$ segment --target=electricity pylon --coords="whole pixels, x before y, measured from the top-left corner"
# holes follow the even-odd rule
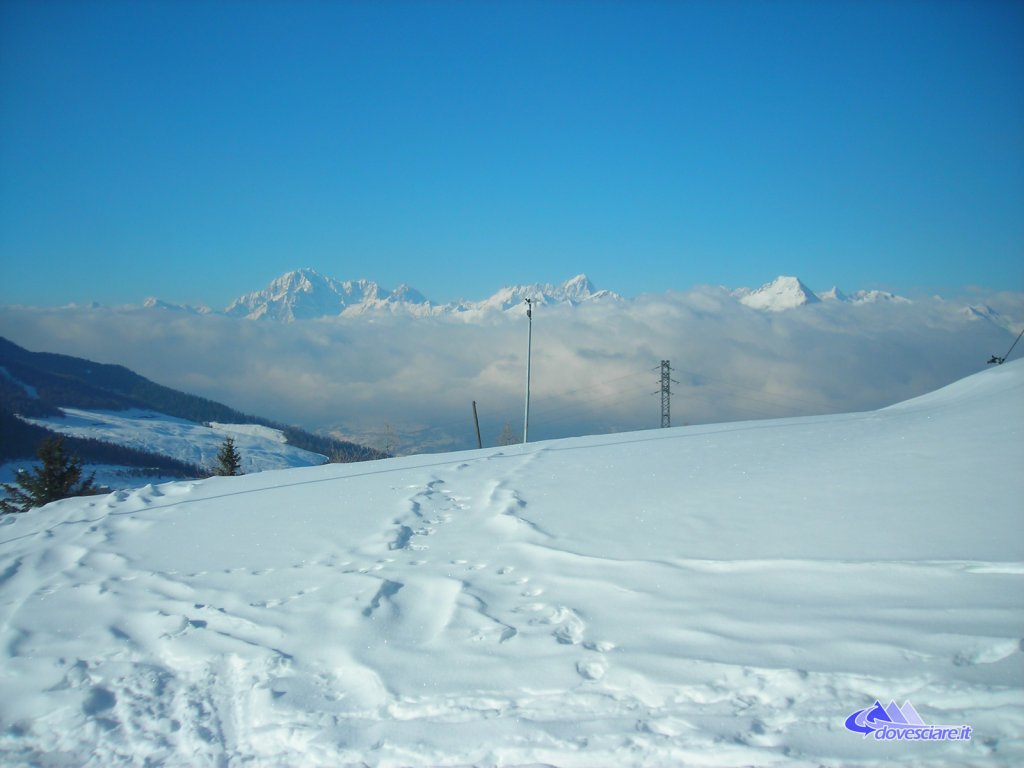
[[[662,360],[660,368],[661,372],[660,384],[661,404],[662,411],[661,420],[661,427],[666,428],[671,426],[670,406],[671,392],[671,383],[680,383],[671,378],[672,369],[669,360]]]

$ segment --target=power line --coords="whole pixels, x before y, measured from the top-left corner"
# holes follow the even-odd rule
[[[1024,329],[1023,329],[1011,346],[1006,355],[1000,357],[993,355],[988,362],[988,364],[996,364],[1000,365],[1003,364],[1013,350],[1016,345],[1024,334]]]

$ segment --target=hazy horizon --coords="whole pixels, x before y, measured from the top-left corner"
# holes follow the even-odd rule
[[[1024,321],[1024,292],[983,295],[1005,327],[969,313],[960,302],[937,300],[859,304],[824,302],[779,312],[749,309],[727,290],[697,286],[688,291],[613,301],[543,307],[533,314],[532,439],[658,427],[660,419],[658,362],[671,359],[674,370],[672,424],[677,425],[873,409],[927,392],[985,367],[989,355],[1003,355]],[[471,402],[477,400],[485,444],[494,444],[506,421],[521,434],[527,330],[525,318],[496,311],[468,320],[457,315],[423,318],[386,313],[286,323],[142,308],[37,308],[0,306],[0,334],[33,351],[57,352],[125,366],[161,384],[219,401],[244,412],[354,438],[397,439],[399,450],[473,447]]]

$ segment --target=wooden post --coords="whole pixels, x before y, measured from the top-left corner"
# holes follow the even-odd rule
[[[482,448],[482,444],[476,401],[472,401],[472,405],[477,438],[478,448]]]

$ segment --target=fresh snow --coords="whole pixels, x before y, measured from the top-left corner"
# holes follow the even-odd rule
[[[166,456],[200,467],[211,469],[217,465],[217,455],[226,437],[231,436],[242,459],[241,469],[245,473],[324,464],[328,457],[288,445],[282,431],[259,425],[239,425],[212,423],[208,426],[145,409],[108,411],[62,408],[64,417],[24,418],[29,422],[70,436],[96,439]]]
[[[0,523],[1,762],[8,765],[447,766],[1024,765],[1024,542],[1021,499],[1024,488],[1024,362],[1009,362],[914,400],[874,412],[668,429],[152,486],[102,497],[65,500]],[[883,743],[845,729],[846,718],[879,700],[932,724],[972,726],[970,741]]]
[[[770,283],[764,285],[754,291],[739,291],[740,302],[754,309],[773,311],[782,311],[791,309],[811,303],[817,303],[822,300],[796,277],[780,276]]]

